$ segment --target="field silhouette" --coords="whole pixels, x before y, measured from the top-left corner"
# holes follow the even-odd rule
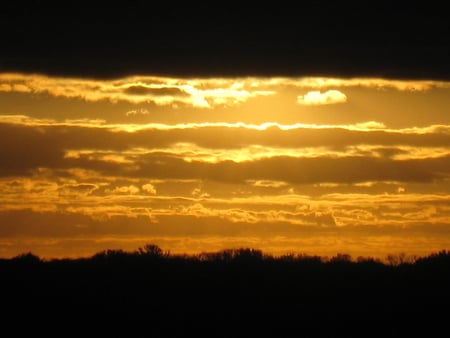
[[[25,253],[13,258],[0,260],[0,277],[2,313],[2,330],[9,332],[8,337],[33,335],[38,336],[142,337],[372,337],[447,336],[449,332],[450,276],[450,252],[444,250],[425,257],[410,259],[404,255],[393,256],[385,262],[370,258],[353,258],[343,253],[327,259],[316,256],[297,254],[274,257],[252,248],[227,249],[223,251],[196,255],[172,255],[151,243],[133,252],[118,250],[106,250],[88,258],[43,260],[31,253]]]

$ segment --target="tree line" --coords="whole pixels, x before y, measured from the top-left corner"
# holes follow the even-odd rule
[[[443,250],[424,257],[412,257],[397,255],[384,262],[376,259],[360,257],[355,259],[343,253],[330,258],[300,254],[289,254],[275,257],[251,248],[230,249],[194,255],[174,255],[153,244],[148,244],[131,252],[120,250],[105,250],[86,258],[44,260],[31,253],[25,253],[9,259],[0,259],[0,297],[4,311],[2,324],[13,326],[20,337],[21,330],[32,329],[36,332],[61,334],[56,325],[64,324],[65,330],[102,336],[175,337],[197,336],[218,337],[376,337],[400,337],[420,333],[430,337],[447,329],[450,299],[450,251]],[[14,318],[27,325],[13,325]]]

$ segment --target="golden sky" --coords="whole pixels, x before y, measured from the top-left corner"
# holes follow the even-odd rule
[[[105,249],[133,250],[149,242],[175,253],[195,253],[239,247],[252,247],[274,254],[295,252],[327,256],[343,253],[359,256],[383,257],[396,253],[423,255],[450,247],[450,82],[375,79],[371,78],[175,78],[139,76],[106,80],[49,77],[41,75],[2,73],[0,77],[0,257],[11,257],[29,250],[42,257],[73,257],[88,256]]]

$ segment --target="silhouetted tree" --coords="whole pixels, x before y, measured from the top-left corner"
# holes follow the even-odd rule
[[[398,266],[404,264],[413,264],[417,259],[417,257],[413,255],[409,256],[404,253],[401,253],[397,254],[389,254],[386,258],[387,261],[389,265],[394,266]]]
[[[332,257],[330,260],[330,262],[335,263],[350,263],[352,260],[350,255],[348,254],[338,253],[337,255]]]
[[[41,261],[40,257],[30,252],[26,252],[28,253],[23,253],[16,256],[11,259],[14,261],[24,263],[37,263],[41,262]]]
[[[103,251],[102,251],[95,254],[91,257],[95,260],[103,259],[105,260],[109,260],[113,259],[122,258],[129,256],[130,254],[121,249],[108,249]]]
[[[138,248],[138,252],[140,255],[144,255],[154,257],[163,257],[164,255],[163,250],[158,246],[154,244],[147,244],[142,247]]]

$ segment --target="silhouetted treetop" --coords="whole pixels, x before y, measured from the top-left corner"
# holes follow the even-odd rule
[[[120,249],[107,249],[99,252],[87,258],[71,259],[66,259],[66,261],[107,261],[115,262],[138,260],[138,259],[168,261],[177,261],[213,263],[222,263],[237,262],[246,264],[263,263],[276,263],[282,264],[296,263],[322,265],[329,264],[333,265],[366,266],[381,266],[398,267],[406,265],[416,266],[415,265],[441,264],[446,265],[450,264],[450,252],[447,250],[442,250],[423,257],[402,253],[396,254],[389,254],[384,262],[378,258],[358,256],[355,260],[349,254],[343,253],[338,253],[334,256],[330,257],[323,257],[315,255],[310,255],[302,253],[290,253],[278,256],[274,256],[263,252],[262,250],[246,247],[225,249],[215,252],[203,252],[199,254],[187,255],[189,254],[171,254],[170,251],[165,251],[156,244],[150,243],[140,247],[134,251],[127,251]],[[18,262],[30,264],[57,261],[64,261],[64,259],[43,259],[31,252],[27,252],[18,255],[10,259],[3,259],[0,261],[5,261]]]

